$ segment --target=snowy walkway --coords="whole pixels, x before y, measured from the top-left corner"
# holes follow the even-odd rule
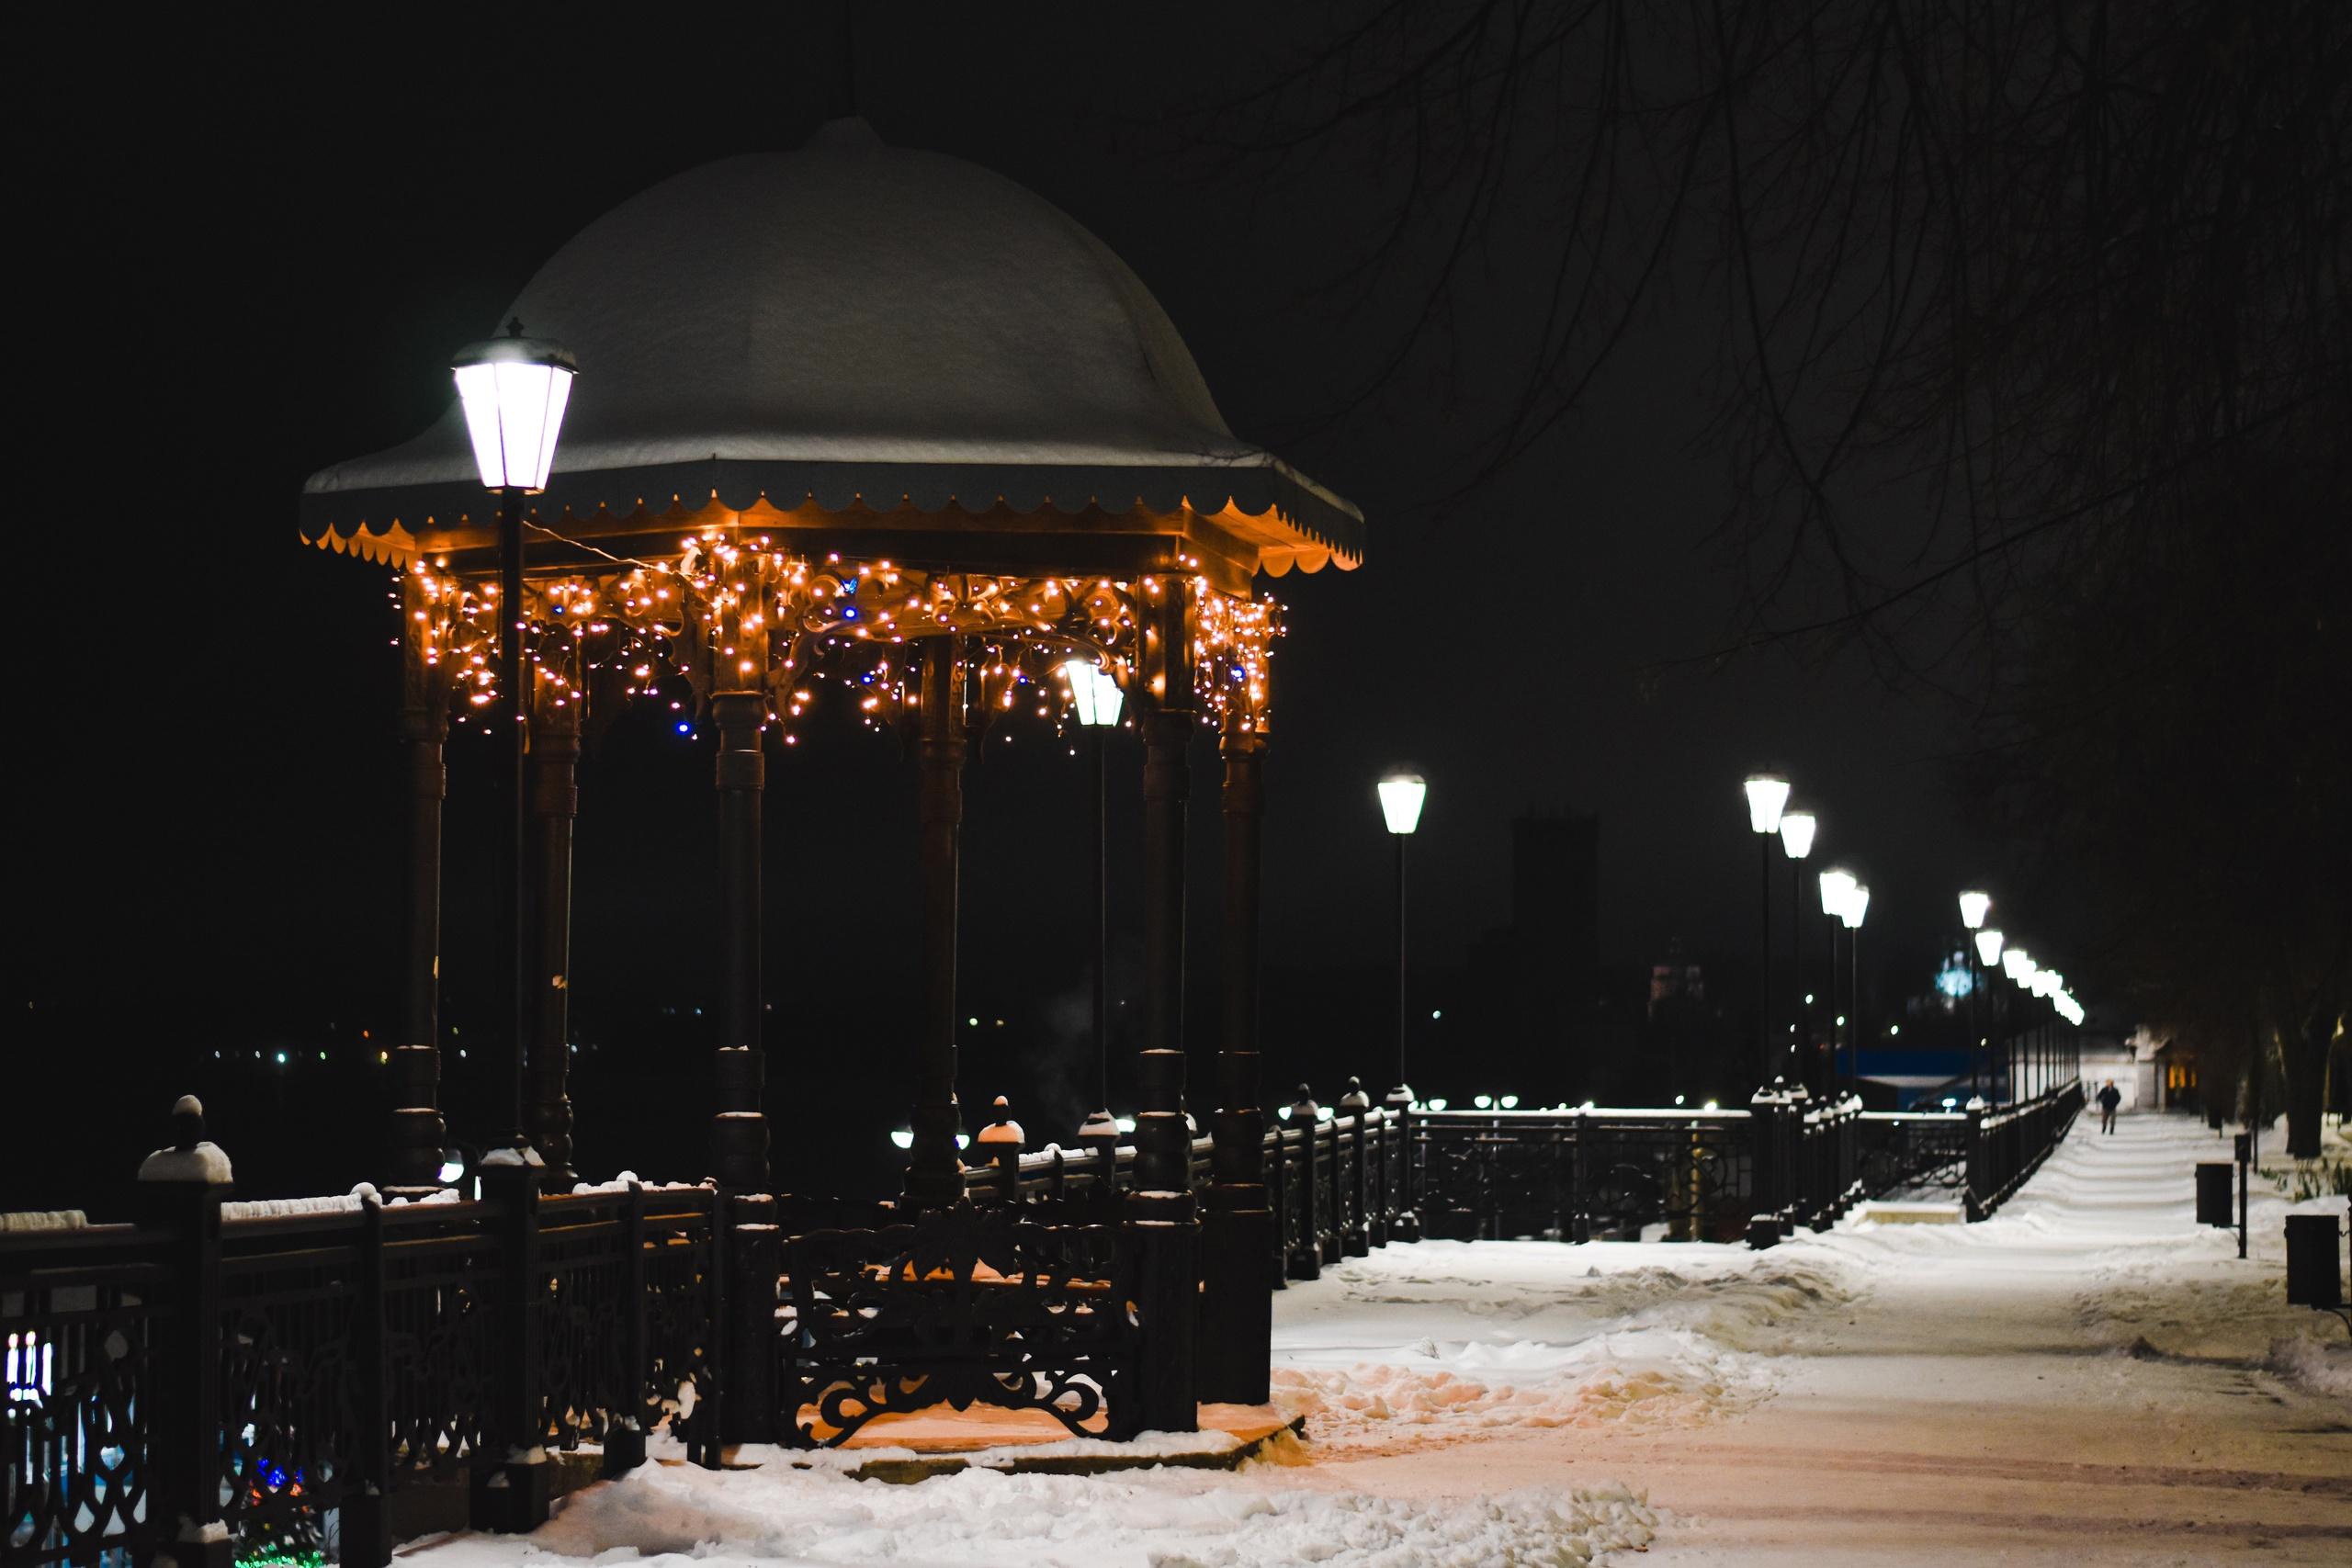
[[[1277,1298],[1277,1395],[1308,1413],[1313,1442],[1236,1473],[1158,1471],[1093,1478],[974,1472],[893,1487],[781,1464],[720,1474],[661,1465],[580,1495],[528,1541],[462,1537],[411,1551],[413,1568],[515,1568],[681,1552],[712,1562],[1173,1568],[1308,1562],[1444,1568],[1634,1561],[1654,1563],[2161,1563],[2352,1562],[2352,1346],[2339,1323],[2283,1305],[2278,1197],[2256,1196],[2255,1260],[2239,1263],[2232,1236],[2191,1224],[2191,1164],[2217,1151],[2211,1134],[2183,1118],[2126,1117],[2112,1138],[2082,1126],[1999,1218],[1977,1226],[1852,1226],[1764,1252],[1697,1245],[1422,1244],[1354,1260]]]
[[[2245,1551],[2262,1562],[2352,1563],[2352,1347],[2340,1323],[2283,1303],[2282,1199],[2256,1196],[2254,1259],[2236,1260],[2233,1235],[2193,1226],[2191,1166],[2217,1155],[2214,1135],[2187,1118],[2124,1117],[2111,1138],[2082,1125],[2003,1214],[1979,1226],[1854,1226],[1757,1255],[1713,1247],[1420,1247],[1359,1263],[1282,1307],[1281,1346],[1294,1367],[1334,1369],[1385,1311],[1415,1339],[1444,1313],[1390,1302],[1479,1280],[1455,1318],[1458,1345],[1433,1334],[1401,1373],[1317,1371],[1329,1399],[1423,1406],[1448,1394],[1447,1372],[1536,1374],[1508,1401],[1559,1429],[1483,1427],[1498,1396],[1473,1395],[1459,1417],[1351,1416],[1316,1483],[1410,1496],[1607,1478],[1634,1485],[1665,1516],[1651,1563],[2210,1562]],[[1400,1429],[1477,1431],[1477,1441],[1446,1450],[1399,1444]],[[1560,1332],[1581,1314],[1586,1335]]]

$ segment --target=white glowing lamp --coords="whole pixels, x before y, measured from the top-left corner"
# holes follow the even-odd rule
[[[1080,725],[1091,728],[1115,727],[1118,723],[1123,705],[1123,693],[1114,675],[1102,665],[1089,660],[1074,659],[1062,665],[1061,671],[1070,689]]]
[[[2024,949],[2010,947],[2005,951],[2002,960],[2002,966],[2012,981],[2021,986],[2025,985],[2035,966],[2034,962]]]
[[[1809,855],[1816,832],[1817,821],[1814,812],[1800,809],[1784,811],[1780,818],[1779,829],[1786,855],[1791,859],[1802,861]]]
[[[1862,928],[1870,898],[1870,888],[1858,883],[1839,913],[1843,923],[1849,931]]]
[[[453,357],[452,366],[482,484],[494,491],[540,491],[546,487],[577,365],[568,348],[553,341],[523,337],[519,320],[509,323],[507,335],[466,346]]]
[[[1419,774],[1397,773],[1382,779],[1376,786],[1387,830],[1396,836],[1410,835],[1416,830],[1426,795],[1426,783]]]
[[[1842,919],[1847,903],[1858,885],[1857,879],[1849,871],[1834,867],[1819,873],[1821,907],[1825,915]]]
[[[1996,928],[1986,928],[1976,932],[1974,940],[1980,962],[1988,969],[2001,962],[2004,940],[2003,933]]]
[[[1964,927],[1973,931],[1982,929],[1993,902],[1990,895],[1978,891],[1965,891],[1959,895],[1960,911]]]
[[[1790,782],[1784,777],[1774,774],[1755,774],[1746,779],[1744,785],[1749,809],[1752,831],[1765,835],[1777,831],[1791,791]]]

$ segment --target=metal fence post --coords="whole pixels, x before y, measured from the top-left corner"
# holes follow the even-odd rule
[[[1299,1139],[1302,1179],[1299,1185],[1300,1209],[1296,1243],[1289,1251],[1287,1272],[1291,1279],[1312,1280],[1319,1278],[1322,1261],[1320,1236],[1322,1228],[1317,1165],[1316,1132],[1319,1111],[1306,1084],[1300,1084],[1288,1120]]]
[[[526,1147],[494,1150],[482,1160],[480,1176],[499,1237],[503,1292],[499,1303],[501,1358],[495,1369],[491,1445],[471,1477],[468,1511],[474,1529],[507,1533],[527,1533],[547,1521],[551,1499],[551,1470],[544,1446],[547,1432],[543,1398],[542,1337],[545,1272],[542,1267],[538,1213],[543,1164],[536,1151]]]
[[[233,1551],[221,1510],[221,1204],[232,1189],[232,1172],[225,1154],[204,1138],[203,1106],[194,1096],[183,1096],[173,1108],[174,1146],[150,1154],[138,1173],[141,1219],[168,1234],[174,1296],[160,1340],[168,1351],[158,1369],[156,1411],[150,1428],[150,1459],[153,1464],[151,1502],[167,1546],[161,1553],[179,1568],[230,1568]]]
[[[625,1296],[620,1305],[620,1321],[623,1334],[621,1409],[609,1416],[604,1447],[603,1472],[607,1475],[618,1475],[645,1462],[647,1394],[651,1359],[650,1326],[647,1306],[648,1277],[645,1241],[645,1193],[640,1182],[629,1181],[623,1224]]]
[[[1348,1256],[1367,1256],[1370,1250],[1373,1226],[1368,1145],[1371,1102],[1358,1077],[1351,1077],[1339,1111],[1353,1120],[1349,1137],[1340,1140],[1335,1127],[1335,1186],[1343,1195],[1340,1205],[1346,1221],[1340,1227],[1341,1252]],[[1351,1166],[1341,1164],[1343,1154],[1351,1157]]]
[[[345,1568],[385,1568],[391,1556],[387,1505],[390,1483],[390,1399],[387,1344],[384,1210],[380,1198],[371,1193],[363,1197],[353,1320],[355,1455],[357,1473],[346,1490],[340,1510],[341,1562]]]
[[[1751,1247],[1761,1250],[1774,1246],[1789,1233],[1786,1213],[1790,1202],[1786,1116],[1789,1101],[1783,1080],[1776,1077],[1770,1086],[1758,1089],[1751,1100],[1752,1171],[1753,1175],[1752,1211],[1747,1239]]]
[[[1385,1103],[1389,1115],[1386,1152],[1387,1176],[1384,1202],[1389,1208],[1388,1229],[1391,1239],[1409,1243],[1419,1241],[1421,1236],[1412,1115],[1413,1103],[1409,1091],[1401,1089],[1391,1091]]]
[[[728,1202],[728,1239],[730,1248],[727,1308],[729,1373],[721,1442],[773,1442],[775,1429],[776,1310],[781,1262],[781,1235],[773,1196],[733,1196]]]
[[[1963,1193],[1966,1221],[1973,1223],[1985,1218],[1987,1199],[1996,1188],[1991,1143],[1984,1126],[1987,1105],[1982,1098],[1972,1098],[1966,1107],[1966,1181]]]

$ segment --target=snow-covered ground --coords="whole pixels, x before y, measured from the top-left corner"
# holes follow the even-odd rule
[[[1307,1416],[1310,1438],[1235,1472],[1165,1470],[1092,1477],[965,1472],[898,1487],[780,1463],[719,1474],[661,1464],[575,1495],[534,1538],[452,1538],[411,1549],[414,1568],[553,1568],[676,1554],[723,1563],[1123,1565],[1558,1565],[1600,1562],[1790,1563],[2352,1562],[2352,1337],[2336,1320],[2283,1304],[2282,1197],[2255,1194],[2253,1259],[2238,1261],[2233,1235],[2193,1226],[2190,1165],[2218,1153],[2212,1134],[2186,1118],[2127,1115],[2110,1138],[2082,1126],[2000,1216],[1978,1226],[1853,1224],[1770,1250],[1678,1244],[1420,1244],[1351,1261],[1277,1298],[1276,1398]]]

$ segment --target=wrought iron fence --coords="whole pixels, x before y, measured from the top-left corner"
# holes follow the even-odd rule
[[[141,1223],[0,1235],[0,1325],[9,1353],[0,1496],[0,1564],[43,1564],[146,1554],[176,1540],[206,1551],[322,1548],[345,1563],[383,1562],[390,1545],[388,1506],[403,1491],[433,1481],[481,1483],[486,1469],[514,1452],[605,1439],[608,1462],[642,1454],[642,1433],[664,1423],[715,1459],[717,1436],[699,1427],[681,1382],[716,1394],[709,1371],[717,1321],[711,1281],[716,1192],[705,1188],[549,1200],[529,1207],[545,1246],[516,1249],[511,1212],[491,1202],[355,1203],[284,1216],[223,1216],[220,1189],[180,1185],[157,1192]],[[502,1421],[497,1394],[502,1374],[521,1390],[532,1416]]]
[[[666,1427],[697,1463],[717,1464],[721,1442],[840,1443],[874,1418],[935,1403],[1042,1411],[1073,1432],[1122,1437],[1169,1387],[1188,1397],[1202,1301],[1200,1265],[1168,1228],[1127,1217],[1134,1150],[1041,1151],[986,1144],[963,1203],[917,1215],[887,1203],[787,1202],[695,1187],[628,1187],[542,1198],[529,1167],[483,1170],[484,1200],[397,1204],[351,1200],[285,1215],[223,1213],[221,1188],[159,1183],[140,1223],[0,1233],[0,1327],[7,1353],[0,1433],[0,1568],[174,1551],[185,1560],[225,1561],[231,1543],[326,1546],[345,1564],[382,1564],[404,1493],[464,1479],[478,1528],[528,1528],[547,1504],[543,1452],[601,1443],[607,1472],[642,1461],[648,1435]],[[1392,1241],[1438,1236],[1774,1241],[1794,1225],[1826,1223],[1866,1196],[1951,1194],[1977,1220],[2012,1195],[2064,1134],[2083,1102],[2078,1083],[2012,1108],[1890,1115],[1769,1091],[1745,1111],[1582,1109],[1445,1111],[1374,1104],[1352,1084],[1335,1109],[1301,1093],[1262,1132],[1266,1222],[1232,1267],[1271,1290]],[[1212,1186],[1212,1140],[1193,1140],[1192,1187]]]

